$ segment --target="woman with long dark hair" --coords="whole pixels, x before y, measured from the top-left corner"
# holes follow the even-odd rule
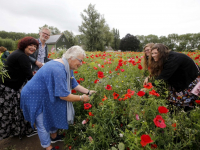
[[[19,43],[18,44],[18,50],[15,51],[9,55],[6,62],[5,63],[5,69],[6,69],[9,76],[10,77],[5,77],[4,79],[0,79],[0,132],[0,140],[5,139],[5,138],[15,136],[30,135],[33,131],[32,126],[31,128],[30,123],[24,120],[23,113],[21,109],[20,108],[20,92],[23,85],[26,81],[31,79],[33,75],[31,70],[31,66],[29,58],[29,55],[35,52],[38,47],[38,41],[36,40],[32,37],[26,37],[22,39],[21,39]]]
[[[150,61],[149,60],[150,64],[149,63],[150,69],[150,76],[157,80],[162,80],[166,82],[169,86],[170,93],[169,97],[169,101],[173,104],[177,106],[184,106],[184,108],[191,107],[195,106],[194,105],[194,100],[196,100],[197,96],[191,93],[191,91],[199,81],[198,78],[199,68],[191,58],[185,54],[172,51],[170,51],[168,47],[162,44],[157,43],[153,46],[151,50]]]

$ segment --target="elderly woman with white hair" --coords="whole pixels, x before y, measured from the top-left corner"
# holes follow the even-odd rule
[[[23,88],[21,94],[21,108],[23,112],[25,119],[29,121],[33,127],[36,125],[41,144],[43,148],[46,148],[46,150],[52,150],[56,149],[51,146],[51,143],[55,143],[57,141],[61,141],[63,137],[57,134],[57,129],[68,129],[68,124],[73,124],[74,118],[74,110],[72,102],[76,102],[80,101],[84,102],[88,102],[91,98],[87,95],[97,92],[93,90],[89,90],[78,84],[73,74],[73,70],[77,70],[82,64],[83,59],[86,55],[84,50],[78,46],[73,46],[66,51],[61,59],[56,59],[45,64],[35,75]],[[71,88],[85,94],[81,95],[75,95],[71,94]]]

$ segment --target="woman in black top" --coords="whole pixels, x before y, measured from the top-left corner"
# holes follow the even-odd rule
[[[21,39],[19,43],[18,44],[18,50],[15,51],[9,55],[6,62],[5,63],[5,68],[7,72],[10,77],[7,77],[2,80],[1,78],[0,81],[0,132],[0,140],[4,139],[11,136],[15,136],[19,135],[20,137],[23,135],[27,135],[34,131],[33,130],[28,122],[24,120],[23,114],[20,108],[20,93],[22,86],[26,81],[31,79],[33,75],[31,70],[31,66],[29,58],[29,55],[35,52],[38,47],[38,41],[36,40],[32,37],[26,37],[22,39]]]
[[[178,106],[191,106],[192,108],[194,100],[196,100],[196,95],[190,93],[190,92],[198,82],[198,67],[192,59],[188,56],[184,54],[171,51],[165,45],[161,44],[156,44],[152,47],[151,51],[150,60],[150,73],[151,77],[153,77],[157,80],[163,80],[170,85],[170,92],[169,101],[174,104]]]

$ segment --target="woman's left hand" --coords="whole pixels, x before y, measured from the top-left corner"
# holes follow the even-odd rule
[[[96,91],[92,90],[90,90],[89,95],[90,96],[94,93],[96,93]]]

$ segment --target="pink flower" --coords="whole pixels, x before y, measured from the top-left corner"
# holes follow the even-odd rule
[[[139,120],[139,116],[140,115],[136,114],[136,120]]]
[[[124,72],[126,70],[122,69],[121,68],[121,72]]]
[[[90,136],[88,137],[90,142],[94,141],[92,140],[94,139]]]
[[[86,119],[85,121],[84,119],[82,122],[83,125],[87,123]]]
[[[98,64],[99,67],[102,67],[100,66],[102,65]]]

